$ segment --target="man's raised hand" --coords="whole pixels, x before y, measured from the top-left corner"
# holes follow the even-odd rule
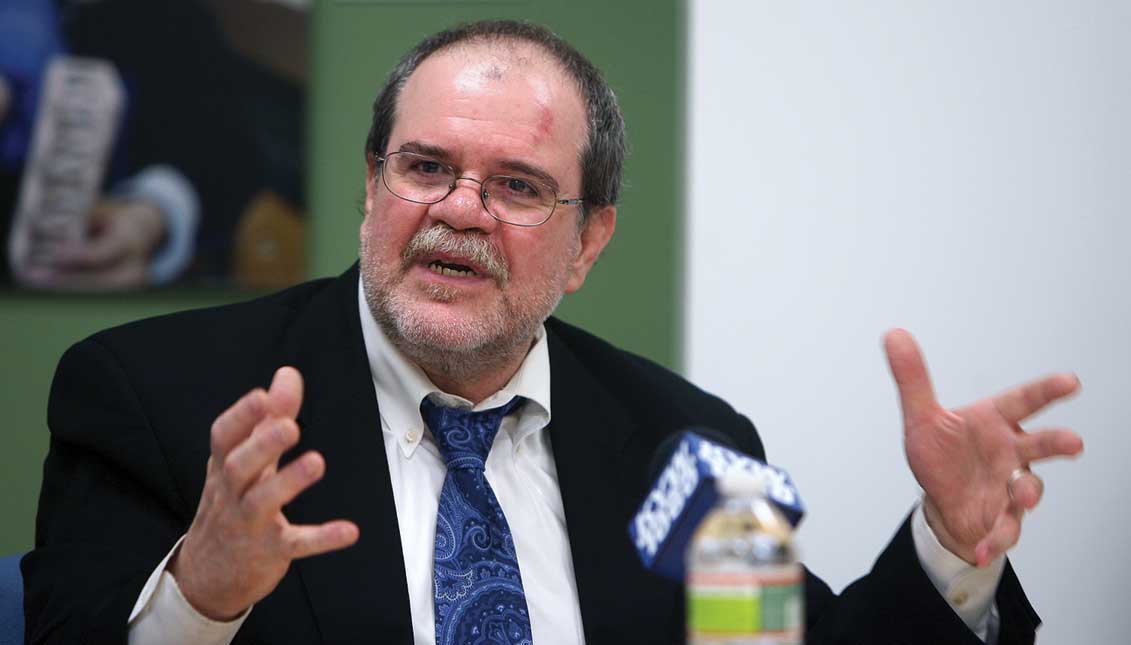
[[[339,520],[317,525],[292,525],[283,514],[281,508],[322,477],[326,465],[320,453],[310,451],[278,470],[280,456],[299,441],[299,429],[295,420],[302,402],[302,376],[291,366],[278,369],[269,390],[254,389],[216,418],[211,430],[211,454],[201,498],[194,520],[169,569],[186,599],[202,614],[215,620],[231,620],[275,589],[292,560],[348,547],[358,540],[359,530],[351,521]]]
[[[884,342],[889,364],[898,389],[903,413],[905,450],[911,470],[924,491],[924,510],[929,524],[944,547],[973,565],[984,566],[1014,545],[1019,538],[1022,515],[1039,502],[1044,486],[1038,477],[1027,470],[1030,463],[1054,457],[1076,455],[1084,448],[1081,438],[1069,429],[1051,428],[1026,433],[1018,423],[1054,402],[1079,390],[1079,380],[1072,374],[1054,374],[955,410],[944,409],[936,399],[921,352],[909,332],[898,329],[886,334]]]

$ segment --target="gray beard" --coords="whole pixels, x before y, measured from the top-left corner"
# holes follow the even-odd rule
[[[538,288],[534,306],[524,311],[519,309],[511,299],[504,294],[502,305],[461,321],[457,325],[438,328],[436,323],[414,309],[412,299],[399,289],[408,268],[403,266],[396,275],[389,275],[376,266],[364,235],[361,242],[361,275],[364,294],[372,315],[387,338],[408,358],[430,374],[441,374],[452,381],[463,382],[494,374],[520,362],[532,346],[539,327],[555,310],[564,294],[564,288],[550,276],[545,276]],[[452,302],[459,296],[458,290],[442,286],[433,286],[426,295],[438,302]]]

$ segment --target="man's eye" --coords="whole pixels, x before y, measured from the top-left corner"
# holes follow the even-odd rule
[[[427,160],[418,162],[413,166],[413,170],[425,174],[434,174],[443,172],[443,166],[435,161]]]
[[[507,191],[517,196],[532,197],[537,197],[539,192],[533,184],[518,178],[511,177],[506,179],[506,185]]]

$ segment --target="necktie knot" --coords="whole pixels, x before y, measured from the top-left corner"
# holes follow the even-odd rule
[[[427,397],[422,401],[420,409],[423,419],[432,433],[441,456],[449,469],[483,469],[488,454],[499,429],[503,418],[515,409],[525,400],[521,397],[516,396],[501,407],[478,411],[441,406],[434,403]]]

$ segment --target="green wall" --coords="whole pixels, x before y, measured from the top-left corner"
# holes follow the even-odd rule
[[[678,0],[488,2],[323,0],[311,17],[310,148],[311,277],[339,274],[355,260],[364,172],[362,151],[374,92],[399,55],[423,36],[456,22],[491,17],[514,17],[545,23],[580,49],[602,69],[619,96],[628,126],[630,150],[616,236],[582,291],[566,299],[558,314],[627,348],[674,367],[679,354],[682,175],[684,7]],[[68,345],[99,329],[145,316],[242,299],[248,294],[176,291],[128,296],[57,296],[0,294],[0,335],[2,346],[0,407],[5,413],[0,469],[0,555],[25,550],[32,545],[35,508],[47,438],[45,415],[47,394],[56,362]]]

